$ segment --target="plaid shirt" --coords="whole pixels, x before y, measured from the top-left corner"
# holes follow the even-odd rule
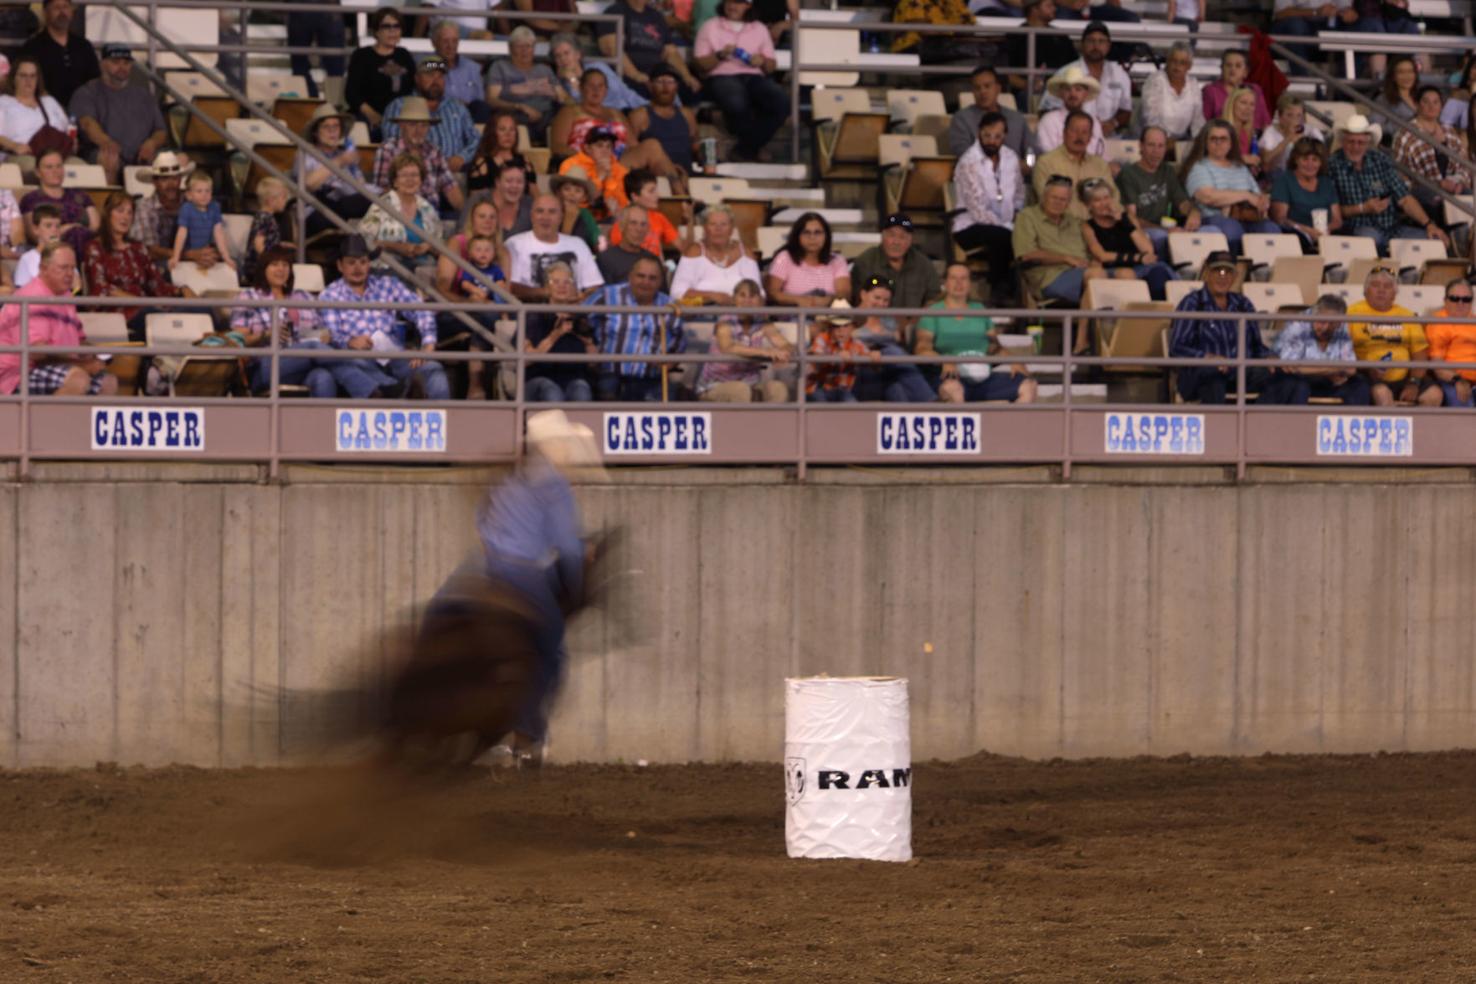
[[[1330,159],[1328,172],[1332,178],[1343,208],[1358,205],[1372,198],[1390,197],[1392,205],[1380,213],[1355,216],[1356,225],[1368,225],[1385,232],[1392,232],[1401,222],[1402,210],[1397,203],[1409,193],[1409,186],[1399,174],[1390,158],[1380,150],[1370,149],[1364,155],[1361,168],[1354,168],[1341,148]]]
[[[432,142],[417,150],[411,150],[398,138],[384,140],[376,154],[372,184],[383,192],[390,191],[390,168],[394,160],[403,153],[410,153],[420,158],[424,165],[421,195],[433,203],[440,202],[442,191],[454,183],[455,179],[448,167],[444,156]]]
[[[474,154],[480,138],[467,108],[460,100],[450,97],[444,97],[438,108],[431,111],[438,121],[430,127],[428,140],[445,158],[460,157],[467,162]],[[401,112],[404,96],[389,103],[383,115],[382,133],[384,142],[398,141],[399,134],[398,124],[391,121]]]
[[[839,342],[831,329],[816,335],[808,352],[817,355],[848,353],[853,356],[853,362],[848,364],[839,362],[813,363],[806,387],[806,394],[813,394],[820,388],[828,391],[853,389],[856,381],[855,361],[869,357],[870,350],[854,336],[844,343]]]
[[[436,341],[436,320],[433,312],[426,310],[403,311],[359,308],[354,305],[366,302],[394,302],[417,303],[422,300],[417,293],[395,277],[383,275],[370,275],[362,295],[356,292],[341,278],[329,285],[320,295],[320,300],[342,302],[346,306],[342,308],[319,309],[322,323],[330,331],[330,344],[336,348],[347,348],[350,340],[359,336],[371,336],[377,331],[398,339],[403,347],[404,337],[402,323],[404,319],[413,320],[418,328],[423,346],[433,346]]]
[[[172,246],[178,222],[178,209],[172,212],[165,211],[159,200],[157,191],[136,201],[134,221],[129,233],[129,239],[136,241],[148,247]]]
[[[1237,340],[1237,320],[1230,318],[1216,319],[1175,319],[1172,325],[1169,356],[1175,358],[1235,357],[1238,353]],[[1223,310],[1214,304],[1209,288],[1201,288],[1183,297],[1176,310],[1186,312],[1209,312]],[[1261,338],[1259,322],[1247,320],[1245,329],[1249,358],[1270,358],[1274,357]],[[1254,305],[1242,294],[1232,291],[1227,296],[1226,313],[1255,313]]]
[[[138,243],[126,242],[120,250],[105,250],[100,238],[92,238],[84,248],[82,262],[88,294],[105,297],[115,290],[143,297],[175,297],[180,295],[179,289],[164,277],[160,268],[148,254],[146,247]],[[128,319],[144,309],[135,306],[113,309],[119,311]]]
[[[1440,160],[1435,149],[1409,132],[1401,130],[1393,144],[1395,159],[1415,173],[1437,184],[1443,177]],[[1447,150],[1457,154],[1464,153],[1462,141],[1457,131],[1451,126],[1443,125],[1439,141]]]
[[[665,323],[667,354],[684,353],[686,346],[683,322],[677,314],[595,313],[589,316],[594,329],[596,345],[602,353],[632,355],[658,353],[661,324]],[[628,284],[605,285],[590,296],[585,304],[637,306]],[[600,371],[630,377],[644,377],[660,371],[654,364],[635,362],[601,363]],[[668,295],[659,291],[649,306],[670,306],[673,302]]]
[[[243,306],[234,308],[230,320],[230,326],[233,330],[252,335],[262,334],[270,330],[274,313],[291,328],[291,342],[299,342],[309,333],[318,330],[321,326],[319,309],[303,308],[276,308],[266,304],[258,306]],[[255,287],[246,287],[236,296],[238,301],[269,301],[274,298],[270,291]],[[288,297],[293,300],[313,300],[312,294],[295,288]]]
[[[1288,361],[1354,361],[1356,357],[1352,340],[1345,324],[1336,325],[1325,349],[1316,339],[1311,321],[1297,321],[1287,325],[1276,340],[1276,348],[1279,358]]]

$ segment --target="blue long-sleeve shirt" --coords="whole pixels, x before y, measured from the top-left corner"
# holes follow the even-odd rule
[[[1173,321],[1170,335],[1169,356],[1175,358],[1236,357],[1238,353],[1237,340],[1237,318],[1226,317],[1211,319],[1177,319]],[[1232,291],[1228,293],[1226,307],[1222,309],[1215,304],[1208,288],[1201,288],[1184,297],[1175,310],[1183,312],[1255,313],[1254,305],[1242,294]],[[1261,338],[1259,322],[1246,321],[1247,358],[1270,358],[1274,357]]]
[[[576,596],[583,590],[584,552],[576,503],[569,482],[555,469],[543,462],[535,462],[492,491],[478,517],[478,531],[487,554],[489,569],[494,571],[509,564],[554,571],[564,591]]]

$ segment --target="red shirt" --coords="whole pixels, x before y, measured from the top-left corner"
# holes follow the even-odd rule
[[[108,296],[114,289],[142,297],[174,297],[180,294],[179,288],[167,280],[157,264],[150,258],[146,247],[136,242],[125,242],[122,248],[109,251],[104,247],[100,237],[93,237],[83,250],[82,264],[89,294],[96,296]],[[143,308],[135,306],[113,309],[119,311],[129,320]]]

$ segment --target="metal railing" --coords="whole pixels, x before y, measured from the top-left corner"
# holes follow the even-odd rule
[[[793,402],[773,404],[591,402],[564,404],[566,410],[598,427],[608,414],[707,414],[725,448],[703,459],[708,463],[773,463],[793,466],[801,479],[814,464],[981,463],[1037,462],[1057,465],[1064,479],[1082,461],[1215,463],[1234,467],[1239,477],[1256,463],[1330,463],[1310,448],[1286,447],[1286,434],[1304,432],[1308,414],[1352,419],[1428,419],[1418,452],[1400,454],[1392,464],[1476,464],[1476,423],[1469,408],[1260,406],[1246,402],[1247,370],[1299,366],[1388,371],[1389,361],[1294,363],[1244,357],[1246,333],[1264,322],[1308,321],[1307,313],[1027,310],[961,311],[962,317],[990,316],[1061,325],[1063,355],[1049,355],[1025,348],[986,355],[881,356],[876,367],[1027,363],[1037,372],[1060,372],[1062,390],[1060,403],[1007,404],[879,403],[817,403],[807,398],[804,384],[815,365],[838,363],[837,355],[808,353],[809,330],[824,308],[701,308],[680,313],[703,321],[726,314],[788,319],[797,325],[793,365],[799,383]],[[520,458],[525,415],[541,405],[525,400],[527,365],[644,363],[660,367],[749,361],[720,353],[553,354],[527,351],[527,318],[534,313],[673,315],[673,307],[356,303],[354,309],[405,312],[456,310],[510,318],[514,323],[512,352],[396,352],[284,347],[275,321],[264,346],[242,350],[165,344],[113,348],[31,345],[29,327],[30,307],[57,302],[57,298],[10,298],[19,308],[19,343],[0,345],[0,357],[18,357],[23,367],[33,358],[106,353],[143,357],[170,356],[203,360],[269,359],[271,387],[263,397],[63,397],[33,395],[24,370],[17,393],[0,398],[0,458],[16,458],[22,478],[36,459],[181,458],[180,454],[92,447],[84,441],[91,407],[163,409],[188,405],[232,423],[224,430],[252,437],[201,450],[197,458],[262,462],[274,478],[285,460],[427,460],[424,455],[346,453],[334,443],[333,415],[354,407],[392,414],[412,409],[441,410],[455,432],[476,435],[439,450],[432,461],[512,461]],[[517,380],[510,399],[481,402],[312,401],[282,395],[281,360],[298,356],[327,361],[427,359],[450,364],[472,362],[513,367]],[[1071,349],[1088,322],[1106,319],[1120,323],[1138,318],[1176,321],[1235,320],[1241,356],[1207,358],[1077,355]],[[1181,367],[1223,366],[1238,381],[1234,400],[1222,407],[1080,400],[1072,393],[1082,374],[1127,369],[1152,377]],[[1108,421],[1124,415],[1162,420],[1194,418],[1207,429],[1199,453],[1165,458],[1155,453],[1111,452],[1093,439]],[[872,441],[885,420],[908,412],[938,421],[979,415],[981,446],[952,452],[889,453]],[[342,308],[336,301],[283,299],[240,301],[236,307]],[[1434,319],[1317,314],[1316,321],[1429,324]],[[935,309],[856,310],[853,317],[947,317]],[[1476,363],[1421,361],[1393,365],[1414,371],[1476,369]],[[199,299],[148,298],[147,308],[199,307]],[[624,456],[631,463],[673,463],[673,458],[658,451]],[[71,298],[81,308],[118,307],[119,298]],[[1444,322],[1476,328],[1476,319],[1440,318]]]

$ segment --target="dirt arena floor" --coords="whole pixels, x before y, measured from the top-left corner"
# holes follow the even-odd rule
[[[1476,753],[1406,756],[1034,763],[990,757],[916,767],[913,863],[797,862],[784,858],[781,767],[552,767],[537,777],[484,773],[439,791],[366,788],[357,773],[338,771],[97,770],[0,774],[0,982],[189,982],[956,981],[1470,981],[1476,970]]]

